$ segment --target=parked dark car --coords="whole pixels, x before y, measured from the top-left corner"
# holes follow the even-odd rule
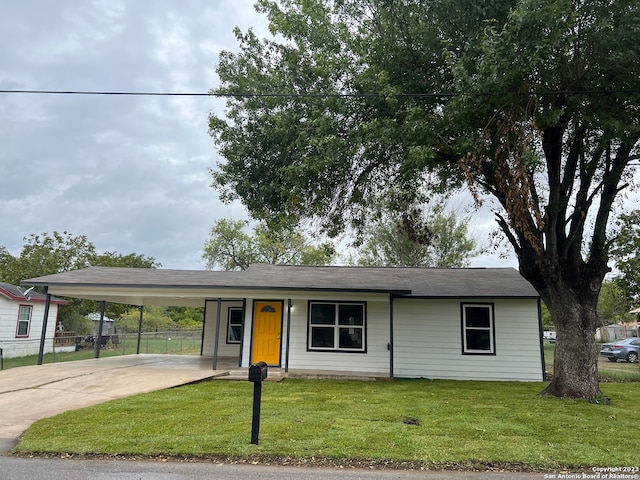
[[[638,362],[640,354],[640,338],[628,338],[626,339],[620,339],[616,341],[603,344],[601,349],[600,354],[607,357],[609,361],[614,362],[618,360],[625,360],[630,363]]]

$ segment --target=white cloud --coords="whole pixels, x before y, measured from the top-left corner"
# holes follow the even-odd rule
[[[221,108],[221,100],[202,97],[60,96],[1,95],[0,99],[0,244],[18,255],[26,235],[65,230],[75,235],[86,235],[99,249],[151,255],[169,268],[201,268],[200,253],[213,222],[220,217],[243,217],[242,207],[222,205],[211,185],[209,170],[219,159],[207,131],[208,111]],[[208,92],[215,84],[214,68],[219,50],[237,48],[232,29],[236,25],[266,30],[266,19],[255,14],[250,0],[220,2],[169,0],[149,2],[128,2],[111,0],[38,2],[28,0],[4,4],[0,24],[0,43],[12,47],[0,49],[0,89]]]

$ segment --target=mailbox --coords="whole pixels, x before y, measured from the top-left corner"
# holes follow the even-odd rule
[[[268,369],[267,363],[261,361],[250,365],[249,370],[248,380],[252,382],[260,382],[264,381],[267,377]]]

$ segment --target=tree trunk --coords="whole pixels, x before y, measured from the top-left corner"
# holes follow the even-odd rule
[[[553,377],[551,382],[540,394],[549,395],[560,397],[580,398],[590,400],[602,395],[599,385],[598,372],[598,353],[595,338],[595,331],[597,324],[597,296],[579,299],[571,289],[559,287],[554,289],[553,295],[544,295],[543,299],[549,310],[556,329],[556,342],[553,369]]]

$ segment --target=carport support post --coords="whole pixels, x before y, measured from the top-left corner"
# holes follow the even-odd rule
[[[143,320],[143,316],[144,306],[140,304],[139,311],[138,331],[137,340],[137,345],[136,354],[140,354],[141,338],[142,324]]]
[[[221,315],[222,303],[222,299],[218,297],[217,302],[216,324],[215,337],[213,357],[213,370],[217,370],[218,350],[220,330]]]
[[[94,358],[98,359],[100,355],[101,341],[102,331],[104,320],[106,302],[101,300],[100,305],[101,305],[100,318],[98,329],[98,334],[97,334],[95,350]]]
[[[46,337],[46,333],[50,306],[51,300],[51,296],[48,292],[48,287],[45,287],[45,291],[46,297],[42,329],[39,349],[37,365],[42,365],[43,361],[43,357]]]

